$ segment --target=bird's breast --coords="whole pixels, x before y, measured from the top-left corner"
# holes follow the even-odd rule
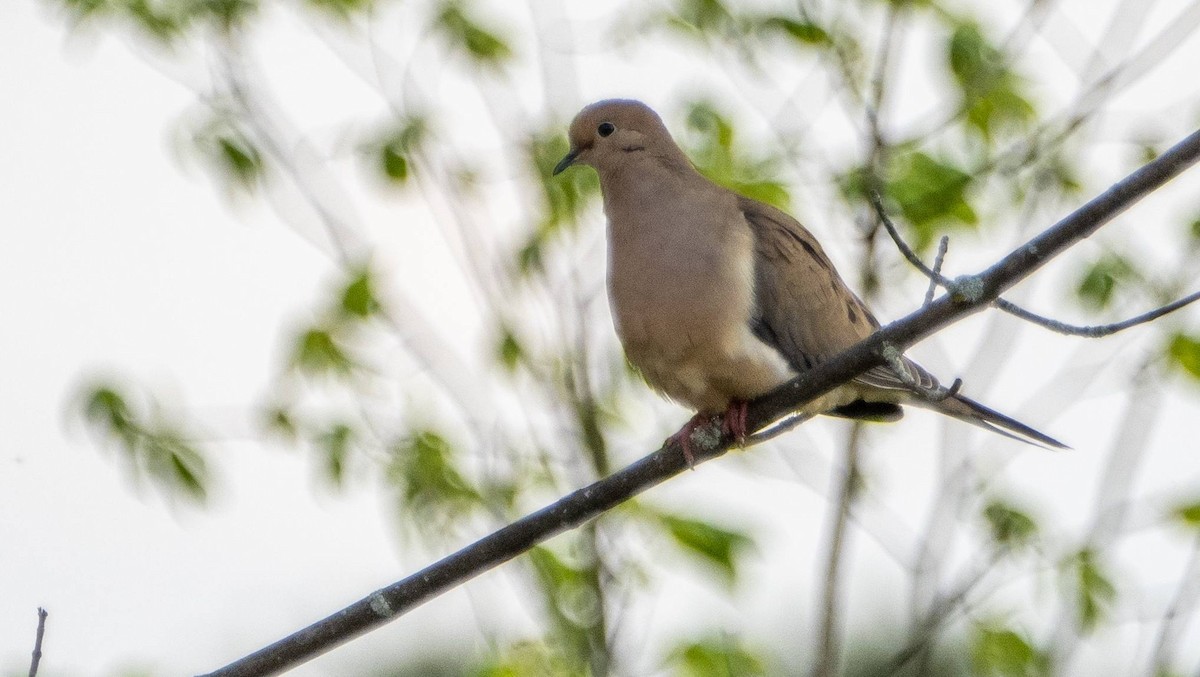
[[[784,381],[791,373],[781,356],[754,337],[748,326],[754,303],[754,235],[744,223],[734,201],[672,201],[668,195],[644,204],[634,215],[609,210],[610,232],[609,293],[616,329],[628,357],[651,385],[670,397],[705,412],[723,409],[731,399],[745,399],[763,393]]]

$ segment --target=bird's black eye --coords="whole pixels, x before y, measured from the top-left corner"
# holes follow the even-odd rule
[[[610,135],[615,131],[615,127],[612,123],[608,122],[603,122],[598,126],[597,131],[600,137],[606,137]]]

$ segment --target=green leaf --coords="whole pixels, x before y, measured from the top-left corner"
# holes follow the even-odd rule
[[[585,668],[580,662],[585,656],[568,656],[564,646],[555,638],[545,641],[525,640],[516,642],[504,647],[501,654],[471,673],[472,677],[555,677],[561,675],[585,675]],[[413,674],[426,674],[421,672]]]
[[[227,31],[242,24],[257,11],[259,0],[199,0],[197,7],[215,19],[222,29]]]
[[[682,29],[702,35],[716,35],[727,34],[737,25],[733,15],[720,0],[677,0],[675,14],[669,24]]]
[[[1084,549],[1075,554],[1068,562],[1070,570],[1073,575],[1076,597],[1078,620],[1081,630],[1086,633],[1092,631],[1103,617],[1105,612],[1117,596],[1116,589],[1098,562],[1094,550]]]
[[[448,440],[430,429],[416,432],[393,445],[388,477],[399,490],[403,506],[413,511],[418,519],[428,522],[419,526],[443,526],[445,519],[461,515],[480,504],[480,495],[468,482],[456,466],[456,453]]]
[[[754,542],[751,538],[741,533],[721,528],[704,521],[668,515],[661,515],[660,519],[675,542],[688,551],[714,566],[716,570],[722,574],[727,584],[736,580],[736,556]]]
[[[334,15],[343,19],[348,18],[356,13],[360,13],[371,7],[373,0],[307,0],[308,4],[318,9]]]
[[[331,329],[324,327],[313,327],[303,332],[297,340],[291,363],[293,367],[304,373],[311,375],[346,375],[353,369],[354,363],[348,354],[340,347],[335,339]]]
[[[523,276],[542,271],[543,251],[548,242],[564,228],[573,228],[581,215],[599,193],[599,183],[595,172],[575,169],[553,176],[552,171],[569,150],[566,140],[556,130],[552,133],[533,136],[526,148],[527,156],[542,191],[542,213],[525,242],[516,252],[517,270]]]
[[[499,362],[510,372],[515,371],[520,362],[524,357],[524,351],[514,332],[506,325],[501,325],[501,334],[497,351]]]
[[[979,218],[967,200],[967,191],[972,181],[971,175],[948,160],[939,159],[920,151],[898,149],[889,160],[884,176],[879,177],[883,195],[898,206],[913,235],[911,245],[919,252],[927,250],[947,228],[969,229],[978,224]],[[843,194],[850,202],[866,201],[871,187],[866,168],[858,168],[843,176],[840,182]]]
[[[1193,245],[1200,245],[1200,218],[1196,218],[1189,223],[1188,232]]]
[[[771,177],[780,158],[749,159],[735,144],[735,130],[731,121],[721,114],[714,105],[705,102],[697,102],[690,105],[687,120],[687,128],[689,132],[687,152],[700,172],[713,181],[743,195],[771,204],[787,211],[790,206],[790,195],[782,182]]]
[[[174,494],[180,493],[191,500],[202,502],[206,499],[211,481],[205,459],[198,449],[186,441],[176,425],[157,416],[150,416],[133,411],[127,396],[108,383],[87,387],[82,395],[84,420],[118,447],[123,453],[135,477],[146,477],[163,491]]]
[[[964,22],[957,25],[947,44],[947,59],[949,67],[960,89],[969,124],[980,132],[984,139],[988,139],[1001,127],[1023,124],[1035,117],[1035,108],[1020,90],[1021,80],[1011,70],[1003,53],[989,42],[977,23]]]
[[[263,170],[263,163],[262,158],[257,149],[253,147],[246,138],[238,136],[221,136],[216,139],[222,162],[228,174],[245,187],[253,187],[257,182]]]
[[[339,422],[332,425],[320,434],[315,441],[323,453],[324,467],[328,478],[336,487],[341,487],[343,484],[348,456],[355,438],[355,432],[348,424]]]
[[[340,309],[343,314],[352,317],[362,319],[368,318],[379,312],[380,306],[373,291],[373,279],[369,268],[363,267],[356,271],[343,291],[340,305]]]
[[[381,167],[385,176],[397,183],[404,183],[408,177],[408,162],[402,150],[394,144],[388,144],[383,146],[380,153],[381,159]]]
[[[92,424],[102,429],[106,434],[116,437],[126,446],[135,445],[138,432],[128,405],[123,395],[110,386],[96,386],[87,397],[84,409],[86,419]]]
[[[765,32],[775,32],[784,34],[800,44],[808,46],[827,46],[832,44],[832,39],[826,30],[816,24],[809,21],[799,21],[791,18],[780,16],[770,16],[758,21],[759,29]]]
[[[299,429],[290,410],[281,404],[267,408],[263,413],[266,431],[277,434],[290,441],[298,438]]]
[[[397,120],[396,126],[382,135],[363,144],[364,153],[387,180],[398,185],[406,183],[412,172],[411,157],[418,151],[428,135],[427,121],[423,116],[413,115]]]
[[[984,515],[991,529],[993,540],[1000,545],[1010,547],[1019,547],[1026,544],[1036,538],[1038,530],[1036,522],[1025,513],[1000,501],[992,501],[984,508]]]
[[[1200,529],[1200,501],[1183,505],[1175,509],[1174,514],[1182,523],[1189,527],[1193,528]]]
[[[146,435],[143,440],[142,454],[149,473],[158,480],[160,485],[182,491],[192,499],[201,502],[207,497],[208,471],[206,462],[199,452],[180,438],[173,431],[164,429]]]
[[[157,2],[152,4],[146,0],[123,0],[124,9],[128,14],[141,29],[153,37],[164,42],[169,42],[180,34],[184,29],[187,22],[187,15],[181,11],[182,7],[178,2],[172,6]]]
[[[1106,254],[1096,261],[1084,274],[1076,289],[1077,295],[1084,304],[1097,310],[1105,308],[1111,303],[1118,284],[1136,278],[1135,270],[1126,258],[1116,254]]]
[[[1039,651],[1022,635],[1010,629],[990,627],[977,627],[972,640],[971,652],[974,674],[989,677],[1034,677],[1049,674],[1049,659]]]
[[[726,637],[716,637],[709,639],[680,645],[671,654],[670,660],[674,665],[674,674],[680,677],[749,677],[766,675],[767,671],[763,661],[744,647]]]
[[[1168,354],[1174,364],[1182,369],[1193,378],[1200,379],[1200,339],[1180,333],[1173,337],[1168,349]]]
[[[433,25],[454,45],[461,48],[477,62],[481,64],[496,66],[510,59],[512,55],[512,48],[494,32],[486,29],[468,16],[463,8],[463,3],[456,0],[450,0],[444,3]]]

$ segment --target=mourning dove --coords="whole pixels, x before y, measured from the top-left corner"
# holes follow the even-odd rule
[[[690,463],[690,432],[703,421],[724,411],[726,429],[744,439],[746,403],[866,338],[881,326],[860,298],[849,289],[813,235],[792,217],[778,209],[718,186],[700,174],[674,141],[658,115],[643,103],[631,100],[604,100],[585,107],[570,124],[570,151],[554,169],[555,175],[578,163],[598,171],[608,225],[609,260],[608,287],[616,330],[628,359],[654,389],[699,412],[677,436]],[[921,406],[1028,443],[1064,448],[1057,440],[954,392],[941,389],[942,399],[929,396],[940,389],[937,379],[913,361],[903,358],[893,365],[876,367],[804,405],[800,415],[824,414],[870,420],[897,420],[903,415],[901,403]]]

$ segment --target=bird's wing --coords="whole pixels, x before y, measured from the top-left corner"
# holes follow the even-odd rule
[[[847,349],[873,333],[880,325],[861,299],[849,289],[813,235],[792,217],[773,207],[743,196],[738,204],[755,237],[755,309],[750,321],[754,334],[781,353],[795,370],[803,371]],[[890,366],[876,367],[855,378],[855,382],[884,390],[911,391],[913,387],[932,388],[937,386],[936,378],[905,357],[906,378],[897,375]]]

